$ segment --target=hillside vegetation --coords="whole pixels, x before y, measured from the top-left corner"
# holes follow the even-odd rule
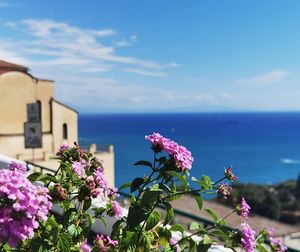
[[[227,205],[234,205],[239,202],[242,197],[246,197],[245,198],[251,207],[251,212],[257,214],[268,217],[272,219],[278,220],[284,222],[294,224],[300,224],[300,174],[297,180],[291,180],[285,181],[281,183],[273,185],[268,185],[246,184],[237,183],[232,185],[233,189],[230,197],[226,200],[220,197],[216,199],[217,201]]]

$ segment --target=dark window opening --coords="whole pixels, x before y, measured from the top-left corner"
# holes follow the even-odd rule
[[[41,122],[42,120],[41,116],[42,112],[41,101],[39,100],[38,99],[36,103],[38,104],[38,108],[39,114],[38,113],[39,120],[37,120]]]
[[[68,132],[67,125],[65,122],[63,125],[63,139],[68,139]]]

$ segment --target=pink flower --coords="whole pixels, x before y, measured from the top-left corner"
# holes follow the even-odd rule
[[[251,229],[251,228],[247,223],[243,223],[241,224],[242,228],[242,235],[241,242],[246,252],[253,252],[255,247],[255,231]]]
[[[175,251],[177,252],[181,252],[181,249],[178,243],[178,242],[179,241],[174,238],[172,236],[169,242],[170,244],[171,245],[175,247]]]
[[[64,144],[60,145],[60,146],[56,153],[56,156],[60,156],[58,157],[62,156],[63,152],[69,149],[71,147],[67,146],[69,145]]]
[[[119,193],[118,195],[118,190],[115,186],[115,188],[111,189],[113,188],[109,188],[108,191],[108,197],[111,199],[115,199],[119,197],[120,195]]]
[[[247,203],[245,199],[243,198],[245,197],[243,197],[240,203],[237,205],[236,210],[238,214],[239,215],[243,217],[243,218],[247,220],[248,219],[249,211],[251,208]]]
[[[118,241],[117,240],[113,240],[108,236],[101,234],[100,234],[96,236],[95,242],[96,246],[100,249],[101,252],[107,252],[109,248],[114,247],[116,247],[118,245]]]
[[[164,146],[164,142],[168,140],[168,139],[163,137],[163,136],[158,133],[154,133],[151,135],[145,136],[145,139],[151,141],[153,145],[153,149],[157,152],[159,152],[163,150],[165,145]]]
[[[26,173],[27,169],[26,169],[25,165],[22,165],[24,164],[17,162],[14,161],[10,162],[9,166],[9,170],[14,171],[19,171],[23,173]]]
[[[112,211],[115,217],[116,216],[118,219],[123,217],[122,208],[117,201],[113,201],[112,204]]]
[[[92,250],[89,245],[88,245],[86,240],[84,240],[80,246],[80,251],[85,252],[91,252]]]
[[[266,231],[268,235],[269,236],[273,236],[275,233],[275,228],[273,227],[268,227],[267,226]]]
[[[232,166],[231,166],[226,169],[225,170],[224,174],[227,179],[231,181],[234,181],[238,179],[239,178],[235,176],[232,171]]]
[[[17,246],[20,241],[28,238],[32,238],[34,234],[34,231],[39,225],[38,221],[46,221],[48,212],[52,208],[51,198],[48,194],[48,189],[46,188],[33,185],[26,177],[26,174],[17,169],[11,171],[3,169],[4,170],[0,170],[0,202],[2,202],[0,206],[0,243],[7,241],[10,246],[13,247]]]
[[[104,190],[105,192],[108,188],[108,185],[106,180],[104,176],[104,172],[103,168],[100,167],[98,168],[94,171],[93,176],[95,182],[97,186],[98,187]]]
[[[185,171],[192,168],[193,158],[191,152],[189,151],[184,147],[169,139],[164,137],[158,133],[153,133],[153,134],[146,136],[145,135],[145,139],[150,141],[153,145],[153,150],[157,152],[164,150],[172,157],[173,157],[178,168],[182,170],[183,171]]]
[[[226,200],[227,198],[230,194],[231,190],[232,192],[232,187],[231,187],[226,183],[221,182],[218,187],[217,192],[220,196],[221,194]]]
[[[277,238],[272,238],[271,236],[270,240],[272,248],[277,252],[283,252],[287,251],[288,247],[287,249],[287,245],[286,247],[281,240]]]
[[[79,178],[85,178],[87,176],[85,170],[85,164],[81,162],[75,162],[72,164],[72,168],[73,172],[75,172]]]

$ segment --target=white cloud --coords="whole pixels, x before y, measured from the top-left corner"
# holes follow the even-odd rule
[[[124,72],[135,73],[140,75],[156,77],[166,77],[167,75],[167,73],[163,72],[159,72],[147,71],[142,69],[134,68],[124,68],[123,70]]]
[[[130,65],[143,68],[164,69],[181,66],[174,62],[163,64],[155,61],[140,59],[130,56],[120,56],[116,51],[114,39],[117,33],[112,29],[85,29],[67,24],[63,22],[57,22],[53,20],[45,19],[40,20],[36,19],[28,19],[20,22],[5,22],[4,25],[8,28],[13,29],[21,34],[27,34],[28,38],[17,41],[13,40],[7,41],[10,45],[4,49],[18,52],[21,55],[26,55],[32,59],[32,56],[47,57],[51,56],[56,58],[50,63],[57,62],[66,62],[71,58],[75,61],[86,61],[85,67],[95,67],[95,64],[114,63],[121,65]],[[132,35],[128,39],[120,40],[119,46],[132,45],[137,41],[137,35]]]
[[[282,82],[289,74],[289,72],[282,70],[275,70],[260,76],[256,76],[240,79],[236,81],[236,83],[243,84],[251,84],[266,85],[277,84]]]
[[[164,88],[160,88],[159,91],[155,88],[141,85],[136,83],[128,83],[113,79],[95,78],[75,76],[69,79],[64,76],[55,76],[60,81],[57,83],[63,83],[57,96],[60,99],[70,104],[75,104],[80,111],[88,111],[99,112],[103,111],[107,112],[116,111],[129,111],[133,112],[138,111],[173,110],[185,108],[199,108],[199,106],[203,104],[208,105],[218,105],[227,100],[221,93],[201,93],[181,92],[175,89],[171,90]],[[72,90],[72,95],[70,95],[70,90]],[[81,84],[85,82],[85,86]]]
[[[131,46],[137,42],[137,36],[135,35],[131,35],[129,39],[124,39],[117,41],[116,41],[113,43],[119,47],[124,47]]]
[[[137,111],[143,109],[153,110],[168,109],[184,106],[183,102],[190,105],[205,101],[209,102],[205,94],[187,94],[163,87],[158,90],[152,86],[121,79],[117,76],[123,76],[124,72],[153,77],[168,77],[168,69],[179,67],[179,64],[172,62],[162,63],[157,61],[140,59],[131,55],[123,56],[117,51],[123,49],[114,44],[117,33],[111,29],[85,29],[64,23],[51,20],[40,20],[31,19],[20,22],[10,22],[2,23],[2,28],[14,30],[18,38],[12,37],[1,37],[0,42],[0,59],[23,65],[29,67],[33,75],[39,78],[55,80],[55,97],[82,111],[87,111],[92,107],[94,112],[109,111]],[[126,40],[134,45],[137,40],[137,36],[131,36]],[[104,74],[109,77],[113,73],[114,78],[103,78]],[[178,103],[179,99],[183,103]]]

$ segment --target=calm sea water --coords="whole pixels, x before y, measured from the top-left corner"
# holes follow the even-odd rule
[[[141,159],[152,160],[152,155],[149,142],[144,140],[144,136],[155,131],[187,147],[192,153],[195,159],[191,175],[197,177],[206,174],[217,180],[222,174],[225,167],[232,165],[235,173],[242,182],[250,182],[264,184],[276,183],[288,179],[296,179],[300,171],[300,113],[203,113],[199,114],[155,114],[89,115],[79,115],[79,143],[85,147],[91,143],[96,143],[100,146],[104,144],[113,144],[115,151],[115,164],[116,186],[121,184],[145,173],[146,169],[131,165]]]

